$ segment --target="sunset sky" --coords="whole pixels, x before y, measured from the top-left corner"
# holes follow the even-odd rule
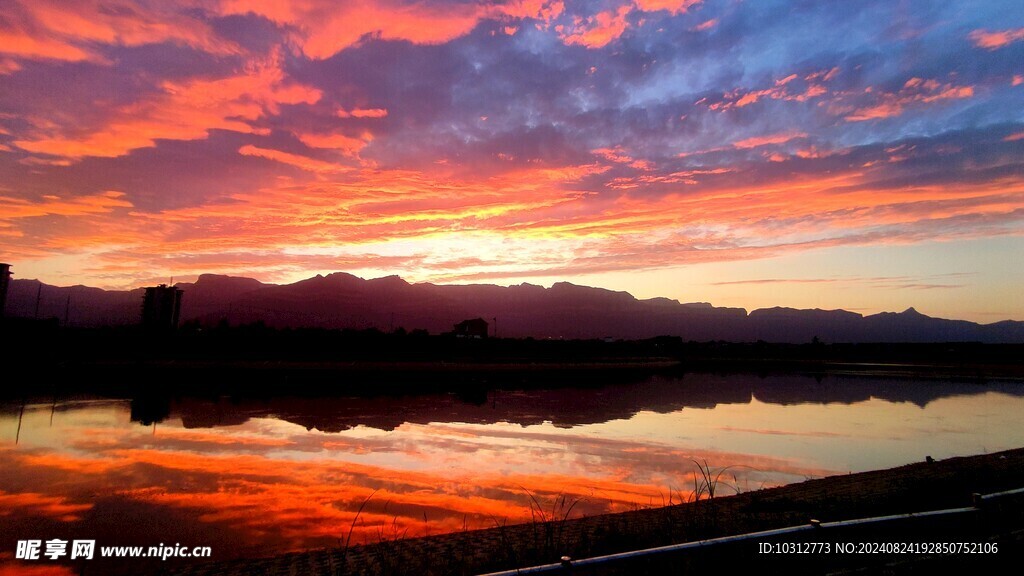
[[[0,12],[0,261],[12,263],[15,277],[122,289],[211,271],[281,283],[336,271],[445,283],[549,284],[559,280],[718,305],[842,308],[865,313],[914,307],[926,314],[987,322],[1024,317],[1024,2],[1007,1],[531,0],[296,0],[3,0]]]

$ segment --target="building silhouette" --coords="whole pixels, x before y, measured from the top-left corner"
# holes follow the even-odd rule
[[[181,299],[183,291],[175,287],[162,284],[157,287],[146,287],[142,309],[142,326],[148,329],[161,330],[173,330],[178,326]]]
[[[488,323],[481,318],[477,318],[463,321],[454,325],[454,335],[459,338],[469,338],[480,339],[487,338],[488,334]]]
[[[6,302],[11,273],[10,270],[11,265],[4,263],[0,263],[0,318],[4,318]]]

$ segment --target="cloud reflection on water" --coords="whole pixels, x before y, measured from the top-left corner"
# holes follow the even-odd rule
[[[551,515],[560,515],[559,500],[573,504],[572,515],[591,515],[657,505],[690,497],[698,474],[695,459],[714,468],[730,467],[722,476],[723,494],[916,460],[923,449],[936,457],[980,441],[988,451],[1024,442],[1024,429],[1007,427],[1024,402],[1015,387],[840,379],[820,384],[809,378],[687,377],[683,380],[654,379],[646,383],[589,390],[491,391],[483,404],[466,403],[449,396],[399,398],[172,400],[152,425],[139,425],[139,408],[128,401],[46,403],[4,407],[0,414],[0,464],[6,472],[0,480],[4,538],[80,536],[115,544],[134,537],[195,539],[197,533],[224,545],[220,556],[263,554],[334,545],[347,534],[362,503],[370,498],[355,522],[353,542],[373,542],[387,533],[415,536],[531,520],[532,497]],[[134,523],[160,525],[169,535],[157,536],[153,529],[135,530]],[[124,514],[130,514],[134,536],[124,534]],[[967,407],[961,421],[953,421],[958,406]],[[590,400],[574,404],[570,398],[590,395]]]

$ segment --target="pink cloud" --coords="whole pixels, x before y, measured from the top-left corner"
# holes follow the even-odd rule
[[[977,47],[986,49],[991,51],[1002,48],[1010,44],[1024,39],[1024,28],[1011,29],[999,31],[975,30],[970,33],[968,37]]]
[[[797,78],[797,74],[794,73],[789,75],[782,79],[776,80],[775,85],[778,86],[783,86]]]
[[[11,58],[0,58],[0,75],[6,75],[14,73],[21,69],[21,66],[18,62]]]
[[[714,27],[718,24],[718,18],[712,18],[698,25],[693,28],[694,31],[705,31],[710,29]]]

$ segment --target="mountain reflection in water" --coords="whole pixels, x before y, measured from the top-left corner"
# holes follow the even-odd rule
[[[889,467],[915,461],[1024,446],[1024,386],[1017,382],[985,384],[828,376],[820,381],[803,376],[689,375],[682,378],[655,377],[641,382],[600,387],[485,391],[473,397],[445,394],[400,397],[306,398],[140,398],[133,399],[59,398],[0,405],[0,538],[7,542],[31,538],[96,539],[99,545],[152,545],[172,543],[213,546],[215,558],[243,557],[338,544],[347,534],[361,505],[369,498],[356,523],[352,542],[372,542],[389,534],[415,536],[531,520],[531,498],[557,514],[560,499],[574,504],[571,515],[594,515],[690,499],[698,473],[694,460],[725,471],[719,495],[839,473]]]

